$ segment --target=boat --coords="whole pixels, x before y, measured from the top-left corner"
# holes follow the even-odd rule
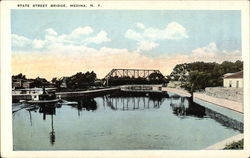
[[[56,103],[61,99],[57,99],[55,93],[55,91],[51,90],[45,90],[45,86],[44,88],[43,86],[42,91],[40,90],[35,93],[31,94],[31,100],[28,100],[27,103],[32,104],[43,104],[52,103]]]

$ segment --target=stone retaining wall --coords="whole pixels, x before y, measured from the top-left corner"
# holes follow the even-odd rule
[[[243,89],[241,88],[233,88],[217,87],[208,87],[206,88],[204,93],[209,96],[211,96],[217,98],[226,99],[238,102],[243,103]]]

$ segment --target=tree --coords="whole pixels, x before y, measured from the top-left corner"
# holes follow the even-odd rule
[[[191,94],[197,90],[203,89],[207,87],[209,84],[209,78],[212,76],[210,75],[212,74],[203,72],[195,71],[191,71],[189,74],[188,79],[184,86],[185,89],[188,90]]]
[[[177,64],[174,68],[170,75],[170,77],[171,79],[176,81],[181,80],[182,80],[182,81],[186,79],[186,77],[188,74],[190,70],[189,66],[191,65],[186,63],[185,63],[183,64]]]
[[[56,83],[57,79],[55,76],[54,79],[53,77],[51,81],[54,85]]]
[[[155,73],[151,73],[148,77],[150,83],[157,84],[161,84],[165,82],[166,82],[166,80],[164,76],[160,73],[154,72]]]
[[[19,75],[13,75],[12,78],[15,79],[21,79],[26,80],[27,79],[26,76],[21,73],[17,74]]]
[[[51,81],[55,86],[56,88],[60,89],[63,82],[63,78],[58,78],[54,77],[54,79],[53,77]]]
[[[93,85],[96,79],[96,75],[93,71],[91,72],[87,72],[85,73],[79,72],[74,75],[71,76],[66,79],[66,83],[68,88],[77,89],[84,89],[88,87]]]
[[[207,87],[211,87],[222,86],[223,84],[223,78],[224,74],[228,73],[232,73],[240,71],[244,70],[243,69],[243,62],[238,60],[239,61],[233,62],[225,61],[220,64],[214,62],[212,63],[198,62],[179,64],[176,65],[170,75],[168,76],[167,77],[175,81],[180,81],[183,83],[182,86],[183,87],[188,90],[188,91],[193,92],[197,90],[205,89]]]
[[[48,84],[49,82],[44,78],[37,77],[36,79],[33,79],[33,83],[35,87],[42,87]]]

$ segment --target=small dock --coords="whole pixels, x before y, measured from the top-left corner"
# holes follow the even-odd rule
[[[159,92],[162,93],[162,86],[160,85],[123,85],[125,86],[120,86],[120,88],[122,91],[129,92],[143,92],[148,93],[152,92],[155,93]]]

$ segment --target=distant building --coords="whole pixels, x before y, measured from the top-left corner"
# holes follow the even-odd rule
[[[41,88],[26,88],[24,89],[20,89],[12,90],[12,94],[43,94],[43,89]],[[54,91],[57,89],[55,88],[45,88],[46,91]]]
[[[18,81],[13,81],[12,84],[12,88],[16,89],[17,88],[21,88],[22,86],[22,81],[20,80]]]
[[[34,82],[26,81],[27,82],[23,82],[22,87],[25,88],[34,88],[35,87]]]
[[[231,73],[229,73],[224,75],[223,84],[224,87],[228,87],[239,88],[243,88],[243,71],[239,71],[241,72]]]

